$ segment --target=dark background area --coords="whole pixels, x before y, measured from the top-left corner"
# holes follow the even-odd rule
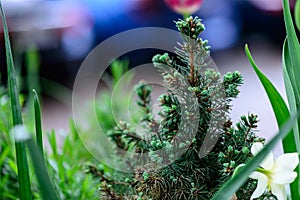
[[[123,31],[141,27],[161,27],[176,30],[174,21],[181,17],[169,9],[162,0],[74,0],[70,1],[62,0],[15,0],[11,1],[4,1],[4,6],[7,16],[15,55],[22,68],[22,74],[26,74],[24,54],[30,45],[35,44],[39,51],[41,64],[40,71],[40,76],[65,85],[71,88],[77,72],[84,58],[91,49],[109,37]],[[204,0],[202,8],[195,14],[202,18],[207,30],[202,37],[209,40],[212,51],[212,55],[219,54],[240,44],[244,44],[249,38],[257,36],[262,37],[280,48],[285,36],[284,26],[280,0]],[[138,54],[130,53],[122,57],[129,58],[132,67],[145,63],[151,62],[152,56],[156,54],[155,50],[145,50]],[[2,82],[6,82],[6,70],[3,48],[1,48],[1,66]],[[1,42],[3,46],[3,36]]]

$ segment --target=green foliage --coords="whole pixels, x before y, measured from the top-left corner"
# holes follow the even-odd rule
[[[46,162],[49,173],[57,192],[60,199],[97,199],[97,187],[95,182],[91,180],[92,177],[84,173],[85,169],[84,162],[91,162],[94,160],[92,158],[82,145],[75,127],[73,121],[70,121],[70,126],[71,132],[63,136],[58,137],[54,131],[47,135],[50,146],[51,154],[46,155]],[[63,142],[62,144],[58,144],[58,139]]]
[[[34,90],[33,90],[34,108],[35,124],[35,128],[36,140],[37,144],[42,156],[44,156],[43,139],[42,124],[41,115],[41,111],[40,104],[37,92]]]
[[[280,128],[290,117],[290,113],[286,104],[280,94],[273,85],[268,79],[259,69],[254,62],[254,61],[246,44],[245,50],[249,60],[252,66],[264,87],[269,99],[276,117],[277,122]],[[285,153],[289,153],[297,151],[295,142],[294,137],[293,131],[291,131],[283,140],[283,146]]]
[[[108,135],[115,144],[117,153],[121,154],[125,151],[135,152],[134,158],[125,161],[126,168],[131,169],[132,173],[125,174],[121,172],[107,170],[104,165],[94,166],[89,166],[89,172],[100,181],[100,194],[105,199],[210,199],[215,193],[232,175],[236,167],[245,162],[251,158],[250,148],[255,141],[263,141],[265,140],[256,136],[255,131],[257,127],[258,119],[256,115],[251,114],[241,117],[239,122],[234,125],[229,116],[232,99],[237,97],[239,93],[238,87],[243,83],[242,75],[238,72],[228,73],[222,77],[220,73],[209,67],[209,48],[206,41],[198,38],[204,30],[204,26],[199,18],[190,17],[185,20],[179,20],[176,25],[181,34],[183,41],[175,51],[177,56],[172,58],[167,54],[153,56],[154,66],[162,75],[167,91],[159,97],[160,111],[156,115],[152,108],[152,101],[151,96],[152,88],[149,84],[142,82],[136,86],[137,103],[143,113],[139,121],[139,130],[129,123],[121,121]],[[255,181],[249,180],[237,193],[238,199],[249,199],[255,188]]]
[[[264,159],[272,150],[277,143],[289,133],[295,122],[298,118],[300,113],[299,111],[296,116],[295,114],[287,123],[282,126],[280,130],[265,146],[255,157],[249,160],[245,166],[236,173],[234,177],[224,184],[222,187],[216,194],[212,199],[213,200],[226,199],[230,198],[232,194],[233,194],[248,180],[248,176],[254,171],[258,168],[259,165]],[[260,199],[264,199],[263,195]]]
[[[0,132],[0,166],[1,172],[0,181],[1,185],[0,189],[1,199],[17,199],[19,190],[17,171],[17,167],[15,161],[15,153],[13,137],[9,134],[12,126],[11,117],[11,108],[8,95],[6,93],[8,92],[2,87],[0,87]]]
[[[124,59],[124,60],[120,61],[122,60],[116,60],[112,63],[110,67],[112,76],[113,85],[114,87],[117,83],[126,72],[128,71],[129,61]],[[131,79],[130,77],[129,80]]]
[[[98,196],[95,182],[90,175],[85,174],[85,168],[84,163],[94,161],[82,145],[79,139],[73,122],[71,120],[70,125],[70,133],[64,137],[58,138],[64,142],[57,145],[57,135],[54,131],[50,134],[46,133],[49,139],[50,147],[50,151],[45,151],[45,156],[46,168],[49,173],[51,181],[54,186],[56,191],[59,195],[59,199],[97,199]],[[6,91],[3,87],[0,87],[0,169],[0,200],[19,199],[19,190],[17,170],[17,166],[15,162],[16,155],[15,157],[14,141],[12,135],[9,134],[12,127],[9,98]],[[36,178],[31,179],[31,186],[33,193],[34,199],[41,199],[40,188]],[[30,174],[34,173],[33,168],[29,168]],[[39,167],[39,174],[43,171]],[[34,153],[36,153],[37,149],[34,149]]]
[[[37,181],[39,184],[39,188],[43,200],[44,199],[58,200],[58,198],[55,190],[54,189],[45,165],[45,161],[43,155],[42,155],[40,150],[35,142],[31,137],[30,139],[26,141],[28,149],[32,159]]]
[[[300,82],[296,80],[300,77],[300,72],[299,68],[300,64],[300,47],[298,39],[296,33],[291,15],[289,3],[289,1],[285,0],[283,0],[284,16],[286,30],[287,34],[287,38],[289,54],[290,61],[289,62],[291,63],[291,67],[287,68],[287,71],[292,85],[294,89],[294,94],[296,98],[296,100],[300,101],[299,99],[300,95]],[[296,103],[299,105],[299,102]]]
[[[92,102],[93,110],[95,107],[95,111],[97,116],[97,122],[100,124],[89,124],[91,130],[95,130],[95,126],[96,127],[100,125],[102,129],[103,133],[107,133],[111,131],[116,125],[116,119],[124,119],[125,117],[124,113],[128,113],[126,109],[130,100],[131,96],[128,92],[128,87],[134,76],[134,73],[128,72],[129,62],[126,60],[118,61],[120,60],[115,60],[110,67],[111,73],[111,78],[107,72],[104,75],[105,82],[108,87],[112,87],[107,90],[103,89],[97,97],[96,101]],[[137,120],[139,113],[132,112],[133,121]],[[119,100],[122,99],[122,101]]]
[[[297,77],[299,77],[300,73],[299,66],[300,68],[300,47],[299,43],[293,23],[289,7],[289,1],[283,0],[284,16],[287,35],[287,38],[284,44],[283,49],[283,65],[284,81],[290,109],[291,114],[296,114],[299,109],[300,101],[300,84]],[[299,154],[300,152],[300,139],[299,141],[300,135],[299,126],[300,120],[298,120],[298,130],[296,125],[293,133],[295,134],[294,139]],[[298,167],[298,172],[300,172],[300,167]],[[300,183],[300,177],[298,179],[299,185]],[[300,199],[300,191],[298,191],[299,197]],[[300,185],[296,187],[299,188]]]
[[[300,108],[300,87],[298,77],[299,79],[300,71],[299,69],[300,65],[300,48],[299,41],[297,37],[289,7],[289,1],[283,0],[284,16],[287,35],[287,41],[284,45],[283,49],[283,69],[285,85],[287,95],[291,114],[295,115]],[[292,200],[300,198],[300,164],[296,169],[298,176],[294,182],[290,185],[291,191],[291,196]],[[300,119],[298,119],[298,123],[294,127],[294,142],[296,146],[295,152],[300,153]],[[299,6],[300,2],[297,0],[295,10],[296,24],[299,29]],[[287,142],[284,146],[290,146]]]
[[[294,9],[295,17],[295,22],[298,29],[300,32],[300,1],[298,0],[297,0],[295,6],[295,11]]]
[[[86,159],[92,160],[89,155],[82,146],[73,123],[71,123],[71,133],[65,139],[62,145],[56,145],[56,134],[52,131],[51,140],[52,153],[45,152],[45,161],[41,155],[43,151],[41,123],[40,108],[37,94],[35,93],[34,105],[36,117],[35,122],[36,127],[38,148],[33,139],[31,139],[27,142],[23,141],[14,141],[11,131],[15,125],[22,124],[22,114],[26,116],[29,113],[21,113],[22,96],[19,96],[16,82],[16,78],[6,22],[1,5],[0,5],[2,13],[2,20],[4,27],[5,42],[8,72],[8,92],[4,87],[0,86],[0,175],[0,200],[17,199],[54,199],[97,199],[96,187],[91,179],[91,175],[86,175],[84,171],[82,161],[86,161]],[[30,152],[33,162],[29,162],[29,168],[27,162],[26,145]],[[35,169],[36,176],[33,176],[29,182],[29,174],[33,175],[33,171],[32,164]],[[30,61],[35,63],[32,57]],[[52,184],[56,187],[54,191]],[[59,193],[59,198],[55,196]],[[50,178],[47,172],[49,170]]]
[[[13,123],[14,127],[16,125],[22,124],[22,117],[19,99],[19,96],[17,84],[13,60],[11,48],[7,25],[5,15],[0,1],[0,6],[4,35],[5,47],[6,57],[8,76],[8,84],[9,93],[11,104],[11,108]],[[18,174],[19,189],[20,199],[23,200],[29,200],[33,197],[31,192],[28,165],[25,143],[19,142],[21,143],[15,142],[16,154],[16,158]]]
[[[33,167],[37,168],[37,164],[40,168],[35,171],[38,177],[32,176],[31,184],[33,199],[42,199],[42,195],[55,198],[56,193],[59,199],[76,199],[80,200],[89,199],[98,199],[97,187],[97,181],[90,175],[85,173],[89,166],[96,162],[83,146],[77,132],[74,122],[70,120],[70,132],[66,134],[61,135],[53,131],[49,133],[42,131],[42,123],[38,95],[34,92],[34,106],[30,106],[35,112],[35,121],[27,121],[36,125],[36,139],[39,149],[38,151],[32,139],[27,143],[32,156],[33,162],[29,162],[29,168],[30,174],[34,175]],[[10,99],[5,88],[0,85],[0,174],[0,200],[15,199],[19,199],[18,171],[18,167],[15,162],[16,157],[15,153],[13,136],[10,134],[10,130],[13,129]],[[114,125],[113,120],[102,116],[107,116],[112,113],[101,110],[102,112],[98,112],[100,119],[108,119],[108,121],[101,120],[107,125],[107,131],[112,129]],[[45,168],[41,163],[39,151],[43,152],[43,133],[46,137],[49,144],[49,148],[44,154]],[[123,73],[126,73],[128,63],[119,61],[114,64],[114,71],[118,71],[118,67],[123,67]],[[48,171],[51,182],[47,179],[46,171]],[[121,76],[113,75],[115,81]],[[131,80],[132,75],[128,74],[128,81]],[[56,192],[51,191],[52,183]],[[106,93],[102,95],[108,95],[108,99],[112,98]],[[123,105],[118,105],[121,110]],[[27,117],[28,113],[22,113]],[[30,112],[27,108],[25,110]]]
[[[263,85],[271,103],[280,131],[265,147],[259,154],[240,170],[235,177],[223,186],[223,187],[213,199],[226,199],[232,194],[246,181],[249,174],[256,169],[261,162],[264,156],[268,154],[275,145],[276,142],[282,138],[283,142],[283,148],[285,152],[296,152],[300,153],[299,118],[299,107],[300,103],[299,101],[300,97],[299,86],[300,82],[298,81],[300,70],[299,71],[300,63],[300,46],[293,23],[290,11],[289,0],[283,0],[283,10],[287,34],[287,38],[283,46],[283,53],[282,57],[283,63],[283,73],[286,92],[289,104],[289,109],[283,99],[271,82],[259,69],[254,62],[247,46],[246,47],[246,53],[251,64]],[[294,182],[290,186],[291,191],[290,195],[292,200],[298,200],[300,197],[300,177],[299,179],[300,165],[296,169],[298,176]],[[299,0],[297,0],[295,11],[296,22],[299,26]],[[285,126],[284,124],[290,117],[291,118]],[[293,128],[293,131],[289,130]]]
[[[291,80],[288,74],[287,69],[292,67],[291,64],[288,51],[289,51],[287,46],[288,44],[286,40],[285,41],[283,47],[282,57],[283,69],[284,83],[286,91],[288,101],[290,110],[291,113],[294,114],[297,112],[297,108],[296,99],[293,86],[292,85]],[[296,141],[300,141],[299,136],[300,136],[299,131],[298,123],[296,123],[293,129],[295,142],[297,146],[298,152],[300,149],[299,144],[300,143]]]
[[[175,22],[183,41],[175,51],[176,56],[172,57],[167,54],[153,56],[153,63],[163,78],[167,92],[159,96],[160,111],[154,114],[151,85],[141,81],[135,88],[139,112],[133,114],[134,118],[131,122],[121,121],[117,124],[114,117],[117,113],[119,119],[126,118],[123,114],[131,98],[130,94],[124,94],[124,86],[132,80],[133,74],[127,72],[129,62],[115,61],[111,67],[112,78],[110,85],[114,86],[114,93],[104,92],[99,95],[95,108],[98,120],[103,130],[115,145],[115,152],[122,156],[126,151],[135,153],[132,157],[125,159],[124,165],[129,172],[120,172],[94,160],[82,145],[73,121],[70,121],[70,134],[59,135],[53,131],[45,134],[48,138],[49,150],[44,152],[42,124],[38,95],[34,92],[33,105],[28,106],[34,108],[36,132],[36,140],[30,139],[26,142],[15,142],[10,132],[14,125],[22,124],[22,116],[7,28],[5,18],[3,17],[9,84],[8,91],[0,85],[0,199],[99,199],[98,188],[102,199],[208,199],[219,200],[234,197],[238,199],[249,199],[256,187],[257,182],[248,178],[278,141],[288,135],[284,140],[284,151],[289,152],[300,151],[299,124],[294,124],[299,115],[299,84],[300,48],[288,7],[288,1],[283,0],[285,20],[288,37],[283,50],[283,65],[284,77],[289,103],[289,109],[275,88],[255,64],[247,47],[246,52],[253,67],[264,86],[270,99],[280,130],[277,134],[254,159],[249,150],[254,142],[264,142],[263,138],[256,136],[258,117],[252,113],[241,117],[235,125],[230,119],[231,101],[239,95],[239,86],[243,84],[243,76],[238,72],[229,72],[223,76],[216,70],[211,67],[210,53],[208,43],[199,37],[205,29],[199,17],[191,17]],[[28,54],[29,69],[37,69],[38,62],[37,53],[33,51]],[[299,179],[290,186],[292,199],[299,199]],[[266,192],[259,200],[268,199],[277,199],[270,192]],[[33,160],[27,166],[26,143]],[[298,0],[296,7],[296,25],[300,25],[297,10],[300,6]],[[36,174],[29,182],[29,174],[33,174],[33,167]],[[291,114],[294,117],[285,124]],[[121,78],[126,84],[118,83]],[[91,128],[98,125],[90,124]]]

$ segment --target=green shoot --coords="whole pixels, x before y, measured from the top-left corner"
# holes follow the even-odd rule
[[[33,90],[34,105],[35,123],[36,139],[38,147],[43,157],[44,153],[43,146],[42,125],[41,114],[41,110],[39,101],[37,92],[35,91],[37,90]]]
[[[294,11],[295,15],[295,19],[296,25],[299,31],[300,31],[300,0],[297,0],[295,6],[295,10]]]
[[[17,125],[22,124],[22,118],[20,105],[19,98],[18,90],[15,73],[13,59],[10,42],[8,30],[5,15],[0,1],[0,5],[2,20],[4,35],[6,55],[7,65],[8,76],[9,92],[11,103],[12,114],[13,120],[13,126]],[[20,142],[16,142],[15,146],[16,148],[16,155],[18,171],[18,175],[20,190],[20,200],[32,200],[32,195],[30,185],[28,166],[27,156],[25,143]]]

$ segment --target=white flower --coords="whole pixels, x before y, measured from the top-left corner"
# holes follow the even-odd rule
[[[259,168],[254,172],[250,175],[250,178],[258,180],[257,187],[251,197],[251,200],[259,197],[264,193],[266,189],[271,190],[272,194],[276,196],[278,200],[286,200],[287,198],[285,187],[285,185],[293,182],[297,176],[297,173],[293,171],[299,163],[299,158],[298,153],[289,153],[281,155],[277,160],[274,160],[273,154],[270,152],[260,165],[261,168]],[[258,142],[253,144],[251,148],[251,154],[255,155],[263,148],[263,144]]]

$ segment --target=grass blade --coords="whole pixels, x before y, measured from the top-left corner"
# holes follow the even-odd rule
[[[299,96],[300,92],[300,81],[298,81],[298,80],[300,76],[300,47],[298,39],[295,31],[291,14],[290,9],[289,1],[287,0],[283,0],[283,9],[285,25],[287,34],[287,38],[290,57],[291,64],[291,68],[287,70],[296,95],[297,105],[299,105],[300,104],[300,100]]]
[[[7,25],[5,16],[2,5],[0,0],[0,5],[2,20],[4,34],[5,48],[6,52],[7,68],[8,75],[9,93],[11,102],[11,106],[13,119],[13,125],[22,124],[22,118],[20,105],[18,91],[15,74],[12,54]],[[25,144],[23,143],[16,142],[15,149],[16,147],[16,155],[18,171],[18,175],[20,191],[20,200],[32,200],[32,194],[31,192],[29,175],[26,148]]]
[[[33,90],[33,93],[34,109],[35,123],[36,139],[38,147],[43,157],[44,154],[43,145],[42,127],[41,112],[41,111],[39,99],[36,90]]]
[[[267,94],[277,121],[279,127],[280,127],[289,119],[290,115],[288,108],[285,102],[282,97],[271,82],[268,79],[259,69],[255,63],[253,59],[249,50],[248,46],[246,44],[245,49],[245,51],[248,58],[251,64],[262,84]],[[289,152],[297,152],[296,144],[295,143],[293,131],[289,131],[291,132],[283,139],[283,144],[284,152],[288,153]]]
[[[289,53],[288,43],[287,39],[284,43],[283,50],[283,68],[284,80],[286,91],[287,96],[291,113],[291,114],[295,114],[297,112],[297,108],[296,99],[293,86],[292,86],[290,78],[288,74],[288,69],[293,67],[292,66]],[[300,199],[300,180],[299,176],[298,176],[296,180],[292,183],[290,189],[291,189],[291,193],[292,199]],[[296,123],[293,129],[294,133],[294,139],[298,153],[300,153],[299,124],[300,121],[298,119],[298,123]],[[299,164],[296,170],[298,174],[300,174],[300,167]]]
[[[30,90],[34,89],[38,92],[36,93],[40,93],[40,82],[39,78],[40,68],[40,60],[38,50],[36,46],[33,45],[26,49],[25,59],[28,76],[27,78],[28,90],[28,91],[32,91]]]
[[[290,79],[290,82],[292,86],[293,91],[295,95],[295,99],[294,105],[291,106],[291,112],[296,112],[292,109],[299,109],[300,105],[300,83],[299,79],[300,75],[300,47],[299,43],[294,26],[291,14],[289,2],[288,0],[283,0],[283,7],[284,19],[287,35],[287,42],[284,46],[284,66],[286,70],[287,74]],[[294,183],[291,186],[291,198],[295,200],[300,198],[300,177],[298,176]],[[296,25],[299,25],[299,0],[297,0],[295,9]],[[299,128],[298,130],[298,135],[295,134],[295,142],[299,144]],[[288,93],[290,89],[292,88],[286,88]],[[298,173],[300,170],[300,166],[298,166]],[[298,120],[298,129],[299,125],[300,120]],[[294,99],[289,99],[292,100]]]
[[[26,145],[28,149],[31,156],[32,161],[37,180],[39,184],[39,188],[41,192],[42,199],[47,200],[58,200],[57,194],[52,184],[49,176],[47,170],[43,157],[37,145],[33,139],[32,139],[31,135],[23,125],[18,125],[13,128],[17,144],[18,143],[22,143]]]
[[[33,162],[33,164],[35,171],[36,176],[39,183],[41,193],[44,200],[58,200],[57,194],[51,182],[49,175],[48,175],[44,160],[42,155],[38,147],[34,141],[32,140],[34,139],[29,139],[27,142],[27,146]]]
[[[288,134],[298,118],[300,112],[298,112],[296,116],[295,114],[286,124],[282,126],[278,133],[273,137],[257,155],[248,162],[246,163],[245,167],[241,168],[235,175],[232,179],[228,180],[221,188],[213,197],[211,200],[226,200],[230,198],[244,183],[246,181],[247,181],[249,175],[254,171],[255,171],[258,166],[275,146],[280,139],[285,137]]]
[[[294,89],[291,82],[290,77],[288,74],[288,69],[292,68],[289,54],[288,43],[286,39],[283,46],[282,61],[283,65],[283,69],[284,81],[286,92],[287,97],[289,104],[289,106],[291,114],[296,114],[297,110],[296,98],[295,96]],[[297,124],[296,122],[294,129],[294,138],[297,150],[300,154],[300,144],[299,125],[299,120]]]
[[[25,64],[27,76],[26,79],[27,88],[23,88],[30,92],[34,89],[37,91],[35,92],[39,94],[41,93],[40,74],[39,76],[40,70],[40,60],[37,47],[35,45],[31,45],[26,49],[25,56]],[[28,95],[26,102],[26,107],[28,111],[27,118],[28,116],[27,120],[31,122],[32,121],[34,120],[34,104],[33,95]],[[29,127],[33,129],[30,130],[34,130],[34,127]],[[27,123],[31,125],[33,124],[31,123]]]
[[[295,11],[294,9],[295,16],[295,20],[296,26],[300,32],[300,0],[297,0],[295,6]]]

